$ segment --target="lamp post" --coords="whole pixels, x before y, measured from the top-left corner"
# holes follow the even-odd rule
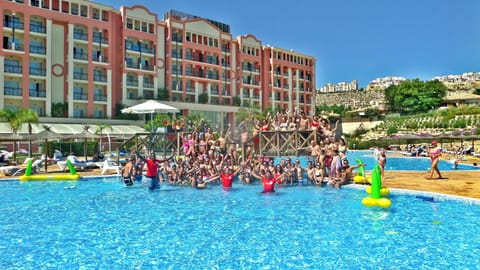
[[[12,50],[15,50],[15,27],[16,13],[12,13]]]

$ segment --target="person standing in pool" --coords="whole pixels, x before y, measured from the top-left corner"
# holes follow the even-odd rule
[[[127,159],[126,161],[126,165],[122,168],[122,179],[126,186],[131,186],[134,184],[135,178],[134,179],[135,171],[134,166],[132,160]]]
[[[430,158],[431,158],[431,166],[429,178],[428,176],[427,179],[432,179],[433,177],[434,172],[436,172],[438,175],[438,179],[442,179],[443,178],[438,167],[439,159],[440,161],[441,151],[436,141],[434,141],[431,143],[431,147],[428,153]]]
[[[146,158],[140,155],[138,151],[136,153],[140,160],[141,160],[146,163],[147,169],[145,176],[151,179],[151,184],[149,188],[150,192],[151,191],[155,190],[158,186],[159,182],[159,174],[158,176],[159,165],[164,162],[168,161],[174,157],[174,155],[170,156],[170,157],[163,160],[160,160],[156,159],[156,155],[153,151],[150,155],[150,157]]]
[[[254,176],[262,181],[263,185],[263,189],[262,193],[274,193],[275,191],[275,185],[277,181],[277,179],[274,175],[272,171],[268,170],[266,170],[261,176],[254,174]],[[280,176],[281,177],[284,175]]]

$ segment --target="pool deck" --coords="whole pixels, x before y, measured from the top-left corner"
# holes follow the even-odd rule
[[[391,188],[395,188],[408,189],[420,191],[434,192],[444,194],[454,195],[480,199],[480,170],[470,171],[448,171],[442,172],[442,176],[447,179],[435,179],[429,180],[425,178],[430,174],[426,171],[424,172],[412,171],[393,171],[385,170],[385,179],[382,181],[384,186]],[[82,176],[101,176],[101,170],[97,168],[98,169],[89,169],[78,172]],[[49,174],[60,173],[57,165],[49,165],[48,170]],[[7,180],[19,177],[7,177],[0,174],[0,180]],[[437,177],[435,173],[433,177]],[[466,163],[470,163],[468,160]]]

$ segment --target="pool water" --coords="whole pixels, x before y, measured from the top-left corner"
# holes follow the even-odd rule
[[[469,269],[480,266],[480,204],[476,201],[464,202],[437,197],[425,197],[394,192],[390,198],[393,206],[389,209],[367,208],[360,203],[366,195],[365,191],[351,187],[339,189],[309,186],[280,187],[276,194],[260,195],[260,185],[247,186],[235,183],[233,191],[225,192],[218,185],[202,191],[187,187],[166,186],[152,193],[140,185],[128,189],[116,178],[91,178],[77,182],[32,182],[0,181],[0,210],[2,214],[0,221],[0,269],[239,269]]]
[[[431,166],[430,158],[426,157],[391,157],[387,151],[387,163],[385,169],[388,170],[398,170],[421,171],[426,171],[430,170]],[[373,151],[359,150],[349,150],[347,153],[347,158],[351,165],[357,164],[356,159],[359,159],[366,164],[365,169],[368,170],[372,170],[377,163],[377,157],[373,155]],[[464,170],[479,170],[480,166],[475,166],[468,164],[459,164],[457,169],[453,168],[453,162],[444,160],[440,160],[439,164],[439,168],[441,171]],[[307,167],[308,157],[291,157],[292,161],[298,159],[300,160],[303,167]],[[282,159],[287,157],[277,157],[275,160],[276,164]]]

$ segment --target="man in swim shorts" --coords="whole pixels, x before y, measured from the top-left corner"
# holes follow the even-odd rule
[[[140,155],[138,151],[137,152],[137,156],[138,156],[140,160],[144,161],[147,167],[147,170],[145,176],[151,179],[151,184],[149,188],[150,192],[154,190],[158,187],[159,181],[158,169],[160,164],[168,161],[174,157],[174,155],[173,155],[166,159],[162,160],[160,160],[156,159],[156,154],[152,151],[149,158],[146,158]]]

